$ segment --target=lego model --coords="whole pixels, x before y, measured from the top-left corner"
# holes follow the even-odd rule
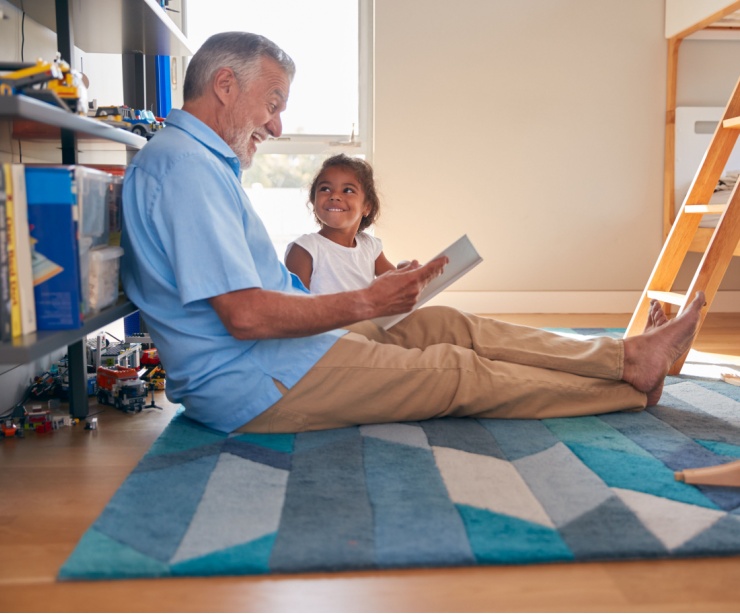
[[[141,376],[144,381],[148,382],[150,389],[157,390],[164,390],[166,385],[166,373],[160,361],[156,347],[142,351],[141,362],[142,367],[147,371]]]
[[[17,424],[12,421],[12,419],[6,419],[0,426],[0,432],[4,438],[18,437],[22,437],[22,431],[18,428]]]
[[[99,367],[97,371],[97,383],[98,387],[97,398],[99,403],[111,405],[124,411],[136,413],[143,409],[147,391],[147,383],[138,378],[138,373],[136,369],[116,365],[111,367]]]
[[[37,60],[36,64],[0,64],[0,70],[9,70],[10,72],[0,75],[0,95],[16,95],[20,94],[35,98],[78,114],[86,115],[88,105],[88,95],[83,75],[79,72],[72,69],[58,54],[52,62],[47,62],[41,59]]]
[[[88,112],[88,116],[105,122],[115,127],[121,128],[125,130],[131,131],[132,127],[132,123],[123,121],[124,111],[122,106],[98,106]]]
[[[123,121],[131,124],[131,131],[136,134],[146,137],[148,139],[152,137],[154,133],[164,127],[164,123],[156,118],[152,112],[147,110],[135,110],[125,106],[122,107],[123,113]]]
[[[51,416],[51,412],[48,410],[33,410],[28,412],[26,418],[26,428],[33,430],[37,433],[42,433],[51,432],[53,429],[53,422]]]

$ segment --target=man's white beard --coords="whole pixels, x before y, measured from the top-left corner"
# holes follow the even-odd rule
[[[237,133],[229,143],[230,146],[239,159],[242,170],[248,169],[252,162],[253,154],[249,149],[252,133],[251,131],[238,131]]]
[[[245,125],[232,113],[229,119],[229,126],[222,137],[234,152],[239,160],[242,170],[246,169],[252,164],[253,152],[250,152],[250,146],[255,129],[253,125]]]

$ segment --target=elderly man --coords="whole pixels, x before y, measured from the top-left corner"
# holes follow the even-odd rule
[[[682,316],[667,323],[658,306],[651,316],[654,324],[642,335],[626,339],[572,340],[536,329],[507,324],[441,307],[419,309],[386,332],[368,320],[410,311],[425,285],[444,269],[444,258],[386,273],[364,290],[312,296],[279,260],[264,227],[239,183],[240,170],[249,166],[260,141],[280,135],[294,69],[293,61],[274,43],[258,35],[234,31],[210,37],[192,59],[184,83],[184,107],[169,114],[167,126],[135,156],[124,181],[123,284],[128,295],[140,310],[168,374],[167,397],[184,405],[186,415],[218,431],[293,432],[381,422],[419,420],[436,417],[545,418],[641,409],[658,401],[669,366],[688,349],[697,328],[704,299],[699,294]]]

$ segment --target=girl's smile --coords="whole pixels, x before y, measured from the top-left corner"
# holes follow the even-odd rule
[[[341,241],[352,246],[362,218],[369,213],[370,207],[365,201],[365,194],[354,173],[350,170],[339,166],[327,168],[322,174],[317,183],[314,206],[315,213],[322,225],[320,234],[337,239],[337,235],[346,235],[347,241]]]

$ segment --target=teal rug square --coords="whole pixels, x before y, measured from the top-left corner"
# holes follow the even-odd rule
[[[668,378],[660,405],[640,413],[617,413],[594,417],[541,420],[495,420],[449,419],[365,426],[291,435],[223,435],[177,414],[85,534],[58,574],[60,579],[108,579],[259,574],[718,556],[740,554],[740,489],[691,485],[675,481],[674,471],[726,463],[740,458],[740,388],[709,379],[682,376]],[[573,329],[570,333],[621,335],[617,329]]]

